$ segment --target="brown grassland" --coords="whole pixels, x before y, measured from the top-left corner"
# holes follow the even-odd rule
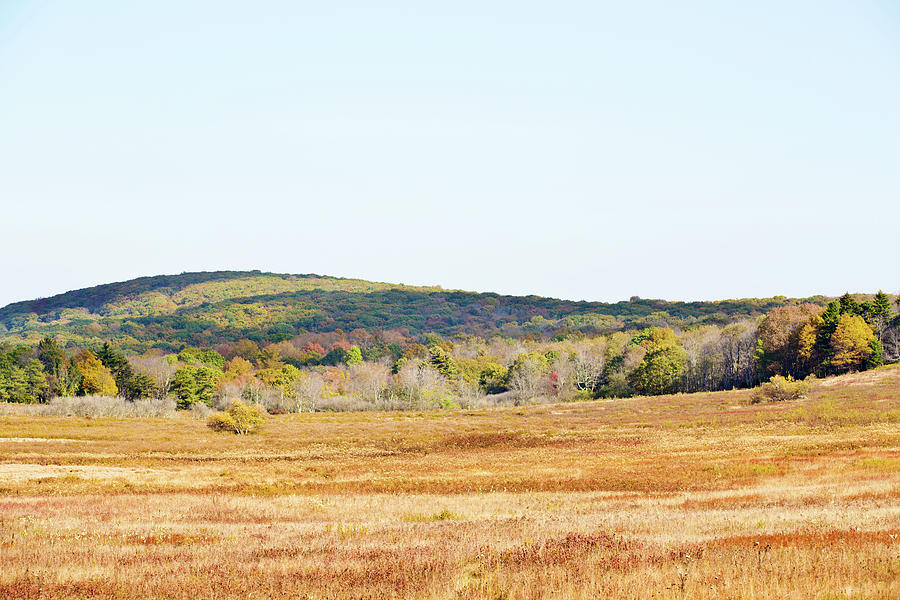
[[[885,369],[818,382],[807,400],[750,406],[750,391],[740,391],[466,411],[281,415],[269,418],[260,434],[243,436],[215,433],[187,415],[164,419],[94,419],[12,415],[0,419],[0,598],[482,598],[486,599],[591,598],[813,598],[900,599],[900,368]]]

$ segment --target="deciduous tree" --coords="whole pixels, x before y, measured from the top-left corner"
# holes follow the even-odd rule
[[[94,394],[106,396],[117,396],[118,390],[113,375],[91,351],[83,350],[74,356],[72,361],[80,376],[79,395],[85,395]]]
[[[508,380],[510,389],[518,393],[522,400],[529,400],[541,395],[549,393],[550,389],[550,363],[545,355],[535,352],[521,353],[509,368]]]
[[[833,318],[830,312],[823,313],[819,306],[811,304],[787,305],[772,309],[761,322],[757,331],[759,349],[758,353],[761,370],[768,375],[798,375],[797,338],[800,329],[809,318],[821,313],[825,322],[822,327],[827,327],[828,319]],[[833,308],[835,315],[840,309],[836,304]]]
[[[836,371],[859,370],[865,367],[874,354],[873,342],[878,341],[871,328],[862,317],[848,313],[841,316],[834,333],[831,337],[831,347],[833,354],[831,365]]]
[[[641,346],[645,348],[646,352],[641,362],[630,375],[629,380],[631,384],[638,393],[645,394],[662,394],[676,391],[685,363],[685,352],[678,342],[676,335],[671,329],[655,327],[639,334],[636,338]]]

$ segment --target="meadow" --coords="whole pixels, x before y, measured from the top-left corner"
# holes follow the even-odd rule
[[[271,415],[258,435],[240,436],[213,432],[187,412],[164,418],[92,418],[41,416],[11,411],[0,417],[0,598],[363,598],[484,599],[595,598],[900,599],[900,368],[893,367],[818,381],[805,400],[751,405],[748,390],[474,410]]]

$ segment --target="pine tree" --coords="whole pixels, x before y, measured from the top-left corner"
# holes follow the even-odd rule
[[[871,324],[880,343],[883,341],[884,335],[893,317],[893,313],[889,297],[883,291],[879,290],[870,306],[868,322]]]
[[[887,317],[890,317],[892,313],[890,298],[881,290],[879,290],[874,299],[875,314]]]
[[[840,313],[843,314],[860,315],[862,311],[862,307],[848,292],[841,296],[839,300]]]
[[[432,346],[429,350],[429,362],[436,370],[449,379],[455,379],[459,372],[450,355],[441,346]]]
[[[347,353],[346,362],[347,366],[361,364],[363,363],[363,359],[360,348],[354,345],[350,349]]]

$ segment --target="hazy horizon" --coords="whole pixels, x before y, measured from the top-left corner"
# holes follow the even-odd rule
[[[568,0],[552,6],[507,1],[429,6],[409,2],[265,3],[220,2],[127,4],[96,0],[76,3],[10,1],[0,5],[0,194],[3,202],[0,305],[136,277],[201,270],[252,270],[326,275],[496,293],[614,302],[636,296],[686,301],[900,291],[900,283],[890,280],[897,251],[893,226],[900,218],[900,7],[886,0],[739,4],[646,2],[639,5]]]

